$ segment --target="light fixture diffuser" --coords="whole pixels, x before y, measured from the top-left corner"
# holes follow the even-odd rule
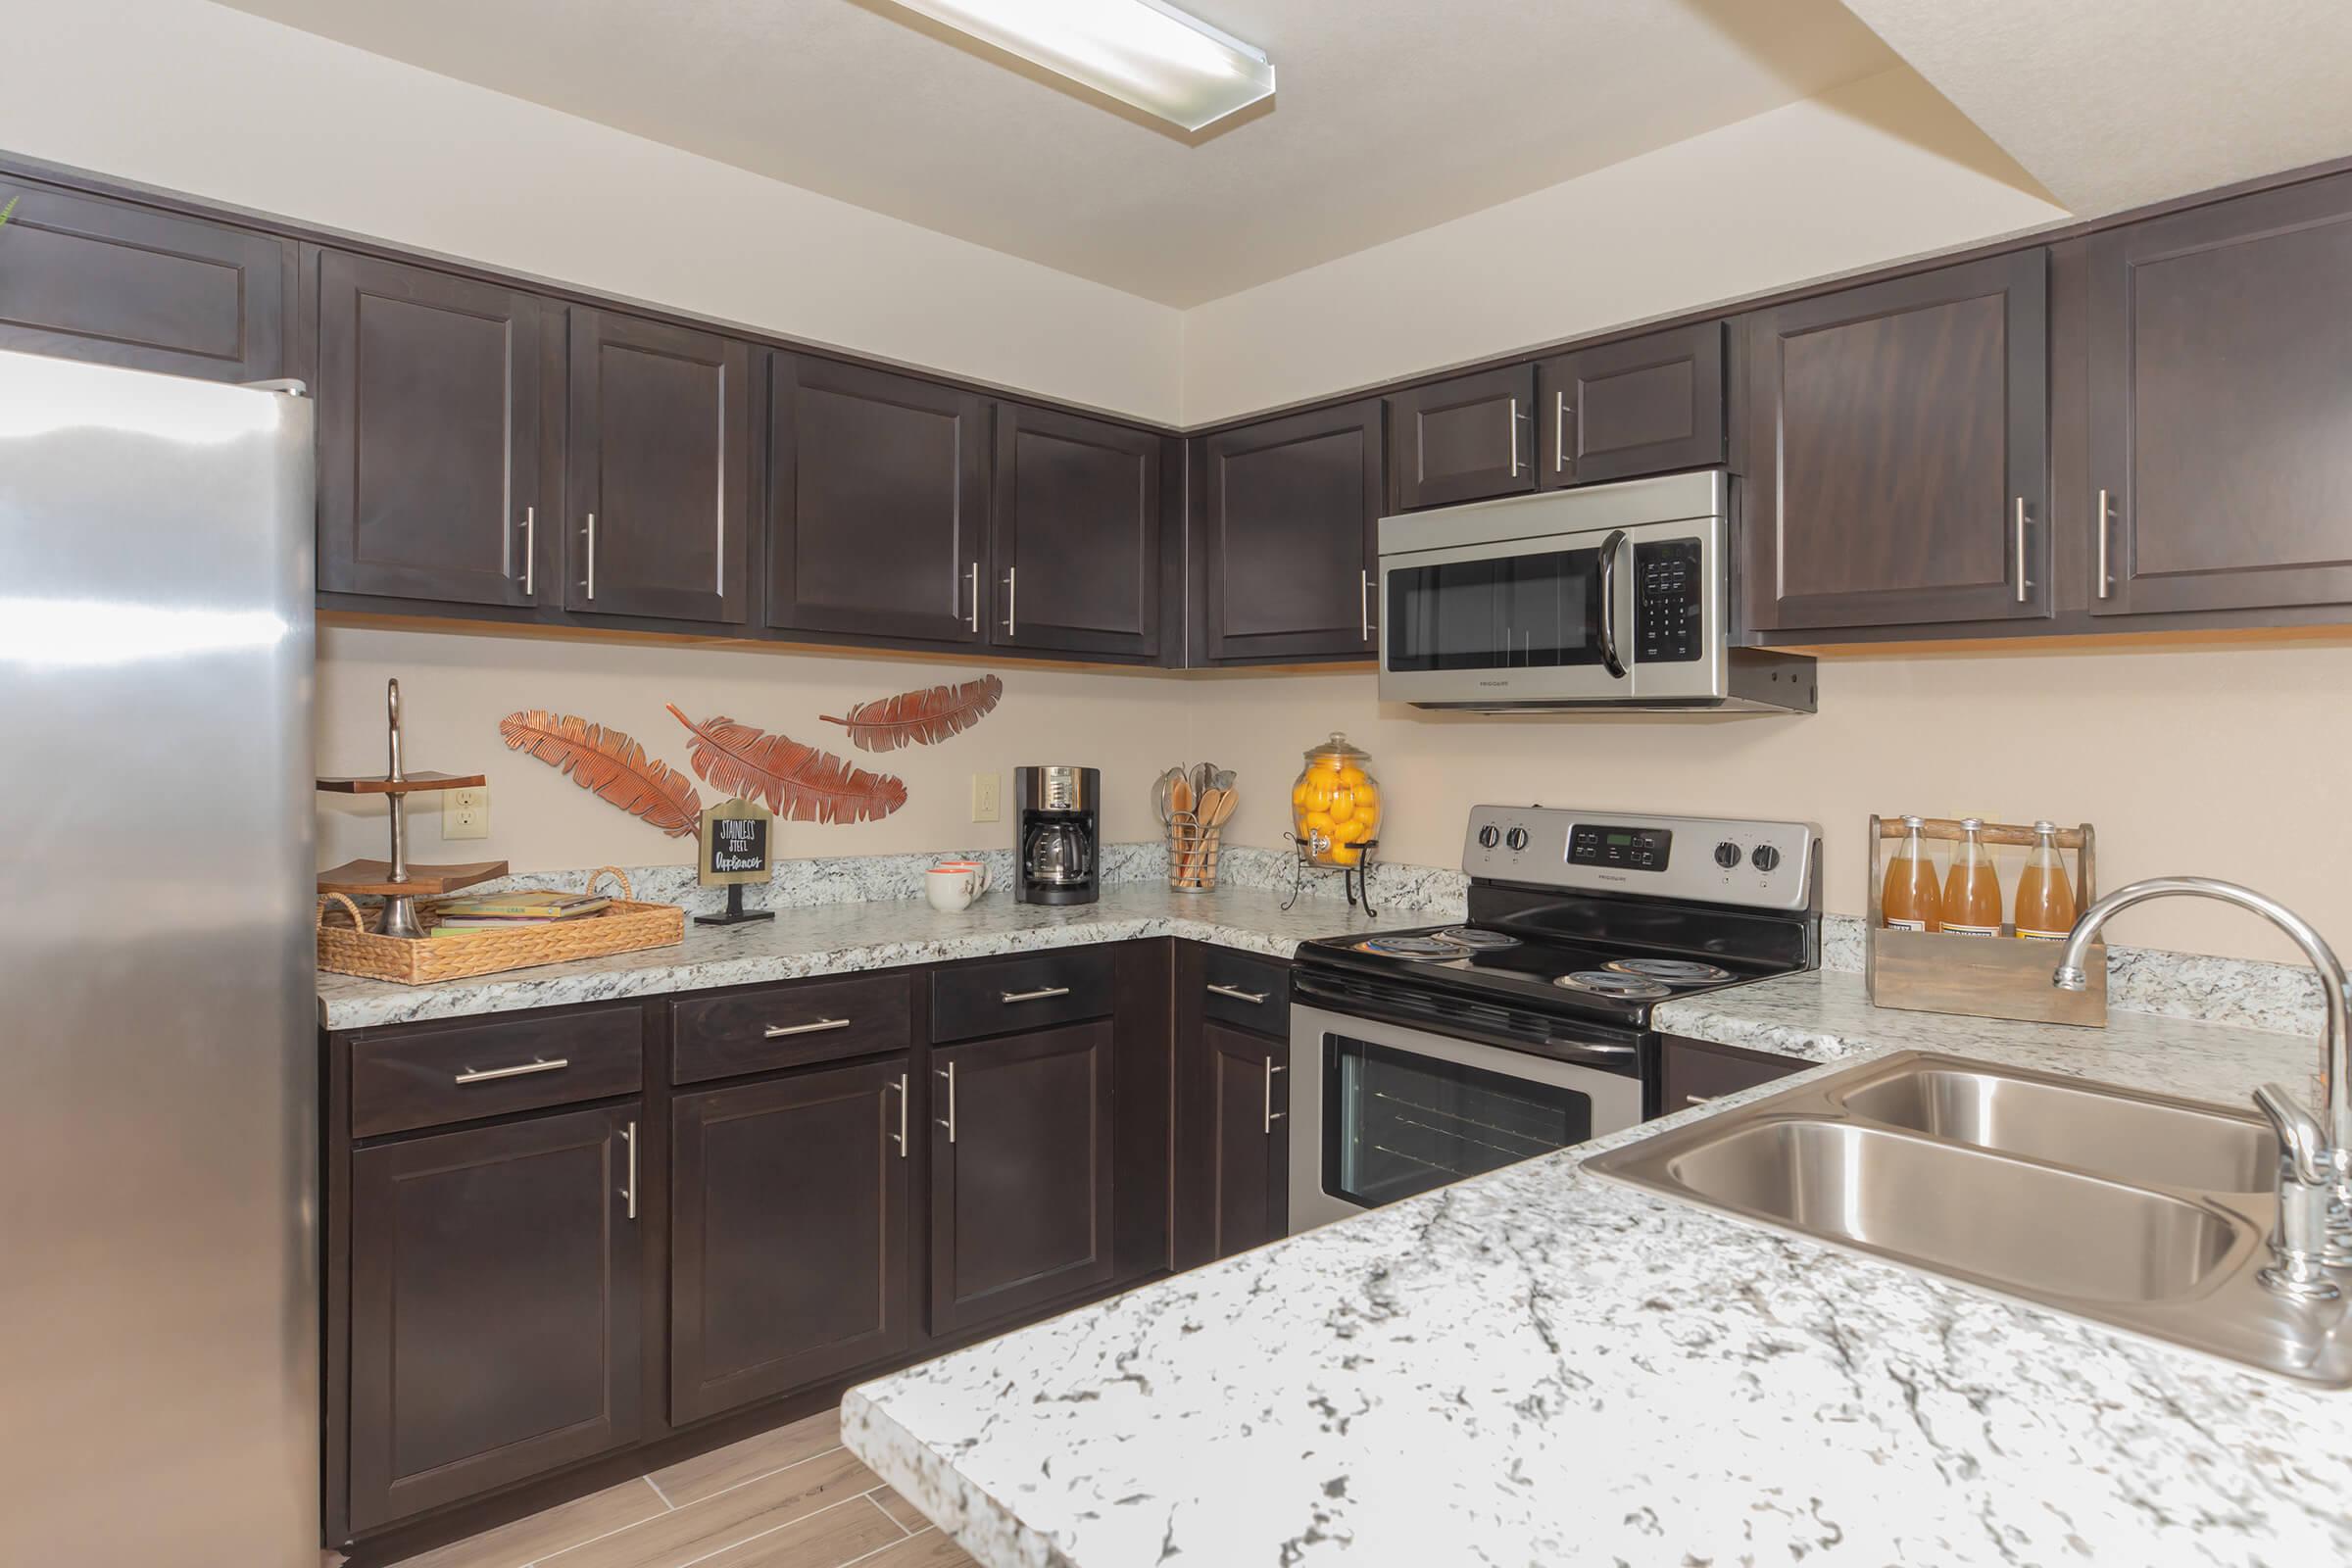
[[[1193,132],[1274,94],[1275,70],[1263,52],[1157,0],[896,0],[901,5]]]

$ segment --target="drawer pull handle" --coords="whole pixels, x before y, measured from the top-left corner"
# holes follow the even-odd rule
[[[1712,1102],[1721,1096],[1706,1096],[1686,1094],[1685,1099],[1687,1105],[1695,1105]]]
[[[766,1027],[763,1032],[764,1038],[773,1039],[850,1028],[853,1020],[846,1018],[821,1018],[816,1021],[794,1025],[779,1025]]]
[[[1205,988],[1208,993],[1253,1004],[1264,1004],[1269,993],[1253,993],[1229,985],[1210,983]]]
[[[1263,1086],[1263,1117],[1262,1130],[1265,1135],[1271,1136],[1273,1131],[1272,1123],[1276,1120],[1285,1119],[1287,1112],[1278,1112],[1273,1109],[1273,1079],[1276,1074],[1287,1071],[1287,1067],[1277,1065],[1270,1056],[1265,1059]]]
[[[956,1064],[952,1061],[944,1068],[935,1070],[936,1075],[946,1080],[947,1116],[943,1119],[935,1118],[935,1123],[946,1129],[948,1143],[952,1146],[956,1143]]]
[[[465,1068],[454,1076],[454,1084],[462,1086],[564,1069],[568,1066],[568,1058],[535,1058],[529,1062],[488,1069]]]
[[[1008,1004],[1062,997],[1070,995],[1070,988],[1065,986],[1047,986],[1023,992],[1000,992],[1000,1002]]]

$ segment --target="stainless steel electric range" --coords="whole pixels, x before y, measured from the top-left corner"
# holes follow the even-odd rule
[[[1658,1040],[1649,1018],[1655,1003],[1819,965],[1821,831],[1813,824],[1536,808],[1479,807],[1470,813],[1462,862],[1471,879],[1465,922],[1310,941],[1298,951],[1293,980],[1290,1227],[1293,1234],[1461,1179],[1632,1126],[1655,1110]]]

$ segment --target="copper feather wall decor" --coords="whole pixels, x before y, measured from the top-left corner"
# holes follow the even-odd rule
[[[821,721],[846,727],[853,746],[871,752],[887,752],[910,745],[934,745],[969,728],[995,709],[1004,692],[1003,680],[992,674],[955,686],[940,685],[854,705],[846,717],[824,715]]]
[[[500,720],[500,733],[508,746],[558,768],[585,790],[674,837],[694,837],[698,830],[702,802],[692,780],[684,773],[650,758],[642,745],[623,732],[577,717],[534,710],[514,712]]]
[[[781,818],[827,823],[873,820],[888,816],[906,803],[906,786],[900,779],[863,770],[831,754],[722,716],[699,724],[672,704],[667,707],[692,735],[691,762],[696,774],[715,788],[743,797],[759,799]]]

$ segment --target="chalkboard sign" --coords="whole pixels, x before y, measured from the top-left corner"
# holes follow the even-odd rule
[[[712,887],[768,881],[771,812],[758,802],[735,799],[709,808],[701,814],[700,884]]]

